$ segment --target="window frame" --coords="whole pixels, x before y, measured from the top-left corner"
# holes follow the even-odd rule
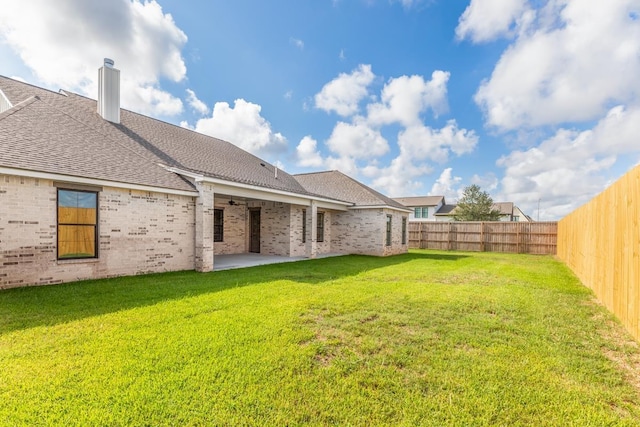
[[[392,242],[392,215],[388,214],[386,220],[386,240],[385,242],[386,246],[391,246]]]
[[[302,243],[306,243],[307,226],[306,221],[307,223],[307,211],[306,209],[302,209]]]
[[[56,185],[56,261],[77,260],[89,260],[99,258],[99,193],[102,189],[84,188],[72,188],[75,186],[62,186]],[[95,224],[67,223],[61,223],[60,218],[60,192],[69,192],[93,194],[95,197]],[[60,230],[61,226],[84,227],[88,228],[93,227],[93,234],[94,254],[91,256],[60,256],[60,240],[61,234]]]
[[[406,245],[407,243],[407,217],[402,217],[402,245]]]
[[[316,242],[324,242],[324,219],[325,217],[324,212],[318,212],[317,215],[317,229]]]
[[[213,242],[224,242],[224,209],[220,208],[214,208],[214,223],[213,225],[214,230]],[[218,225],[218,215],[220,216],[219,220],[220,220]]]

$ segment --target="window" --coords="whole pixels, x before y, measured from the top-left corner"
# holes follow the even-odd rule
[[[323,242],[324,240],[324,213],[320,212],[321,213],[317,213],[317,237],[316,241],[319,242]]]
[[[58,240],[57,251],[57,259],[68,259],[97,258],[97,232],[98,192],[58,189],[57,194],[57,236]]]
[[[302,212],[302,243],[306,243],[306,239],[307,223],[306,225],[307,220],[306,209],[303,209]]]
[[[408,218],[404,217],[402,219],[402,245],[405,245],[407,242],[407,219]]]
[[[414,210],[414,217],[418,219],[421,218],[428,218],[429,214],[429,208],[427,207],[415,207]]]
[[[224,220],[224,209],[214,209],[214,242],[223,242]]]
[[[386,246],[391,246],[391,235],[392,221],[392,217],[391,215],[387,215],[386,226]]]

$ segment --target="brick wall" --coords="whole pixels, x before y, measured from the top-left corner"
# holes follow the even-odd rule
[[[402,244],[402,217],[408,217],[408,213],[399,212],[380,208],[382,209],[355,209],[344,212],[334,212],[332,216],[332,232],[334,237],[331,241],[333,252],[382,256],[404,253],[408,250],[408,244]],[[386,215],[392,215],[392,246],[386,246]]]
[[[306,249],[306,244],[302,240],[302,233],[303,229],[302,225],[303,217],[302,211],[306,208],[307,215],[311,215],[311,208],[291,205],[290,229],[291,249],[290,256],[307,256]],[[334,248],[331,240],[332,232],[332,224],[331,219],[334,212],[325,211],[319,208],[318,212],[324,212],[324,242],[317,242],[317,254],[338,253],[342,253]],[[311,238],[311,232],[307,229],[307,239]]]
[[[385,223],[382,231],[383,239],[383,256],[396,255],[396,254],[405,253],[408,251],[408,213],[404,213],[388,209],[384,209],[383,214]],[[392,224],[391,245],[386,247],[386,215],[392,215]],[[402,245],[402,219],[407,217],[407,227],[405,231],[405,243]]]
[[[99,255],[97,259],[75,260],[56,260],[56,189],[51,181],[0,175],[0,289],[37,284],[50,284],[85,279],[179,270],[190,270],[197,267],[196,252],[198,247],[196,222],[197,212],[197,198],[104,187],[99,194]],[[200,216],[204,219],[201,227],[202,253],[201,267],[206,271],[213,266],[213,254],[246,253],[248,248],[248,207],[261,207],[261,253],[268,255],[291,256],[306,256],[306,246],[302,241],[302,206],[273,202],[250,202],[248,206],[239,205],[231,206],[222,201],[216,202],[215,207],[224,209],[224,241],[215,243],[211,249],[209,241],[213,240],[213,209],[203,206]],[[367,254],[383,256],[406,252],[408,246],[401,243],[402,218],[409,214],[383,209],[355,209],[344,212],[324,211],[324,242],[317,242],[317,253]],[[385,246],[386,214],[392,215],[392,246]],[[213,189],[205,189],[206,203],[214,198]],[[307,229],[307,239],[312,235]]]
[[[318,213],[324,212],[324,238],[322,242],[317,242],[317,255],[332,253],[347,253],[339,250],[335,250],[334,251],[335,247],[332,243],[331,236],[335,234],[333,231],[332,222],[332,218],[335,213],[318,209]]]
[[[261,253],[267,255],[286,256],[290,256],[291,250],[290,232],[291,226],[291,205],[285,203],[275,202],[263,202],[261,209]]]
[[[214,242],[214,252],[216,255],[227,254],[239,254],[247,252],[248,216],[247,207],[243,204],[229,205],[227,200],[224,199],[220,201],[216,200],[214,205],[216,209],[223,209],[223,242]]]
[[[177,270],[194,269],[194,199],[189,197],[120,189],[105,187],[99,194],[99,258],[84,260],[56,260],[56,190],[52,181],[0,175],[0,288],[5,288],[38,284],[50,284],[85,279]]]
[[[291,205],[290,216],[290,239],[291,243],[290,248],[290,256],[295,257],[302,257],[306,256],[306,243],[303,243],[303,210],[306,209],[308,213],[311,209],[296,205]],[[307,238],[311,235],[307,232]]]

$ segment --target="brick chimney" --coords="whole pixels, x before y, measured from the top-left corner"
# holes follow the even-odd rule
[[[103,66],[99,68],[98,96],[97,111],[104,119],[117,124],[120,123],[120,71],[114,68],[114,61],[105,57]]]

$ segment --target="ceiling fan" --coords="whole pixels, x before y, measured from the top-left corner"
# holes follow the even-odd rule
[[[232,197],[231,197],[228,203],[231,206],[240,206],[243,204],[238,204],[240,203],[234,201]]]

